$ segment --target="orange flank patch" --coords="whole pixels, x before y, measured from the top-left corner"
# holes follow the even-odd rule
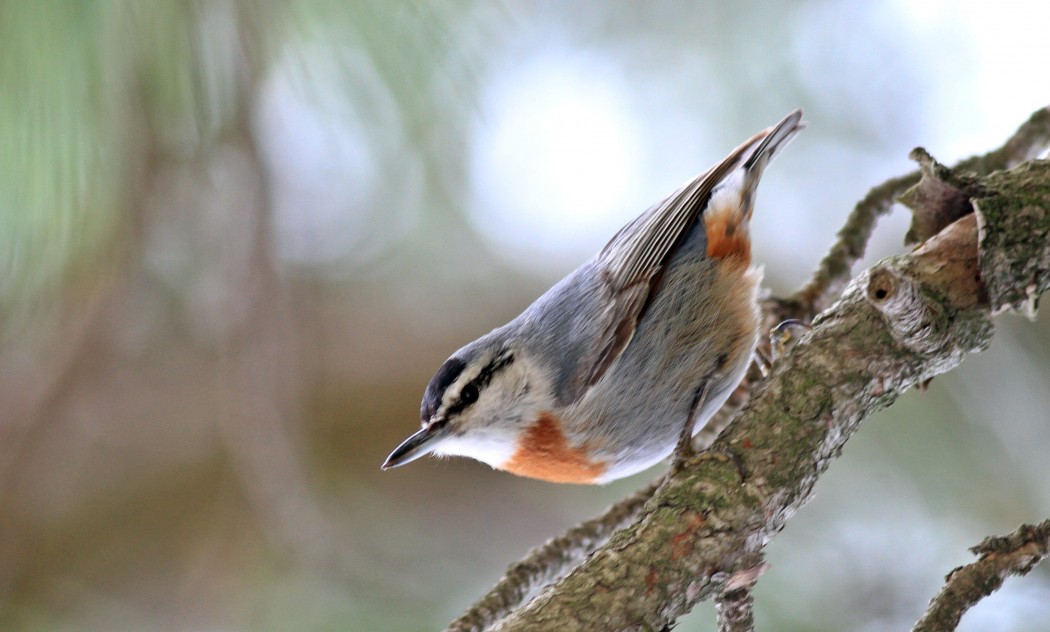
[[[707,235],[707,256],[717,259],[732,259],[740,262],[749,266],[751,259],[751,246],[748,228],[739,210],[731,210],[724,208],[709,209],[703,216]]]
[[[517,475],[563,483],[593,483],[595,479],[605,472],[607,465],[603,462],[591,460],[585,448],[576,448],[570,447],[559,420],[551,414],[540,415],[539,420],[528,428],[520,441],[514,455],[500,468]]]

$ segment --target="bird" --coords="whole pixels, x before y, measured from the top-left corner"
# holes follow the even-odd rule
[[[749,225],[753,213],[757,186],[766,166],[806,125],[797,109],[776,124],[751,137],[708,170],[690,180],[620,229],[598,253],[563,278],[511,321],[459,349],[441,365],[425,389],[421,405],[421,427],[393,450],[381,466],[385,471],[428,455],[469,457],[513,474],[557,483],[602,484],[648,469],[671,455],[680,438],[689,438],[702,428],[738,385],[752,360],[761,325],[757,296],[763,272],[752,265]]]

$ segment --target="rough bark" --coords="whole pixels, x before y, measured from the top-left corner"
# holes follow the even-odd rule
[[[815,481],[867,416],[890,405],[904,391],[956,366],[967,354],[985,349],[992,334],[991,316],[1007,306],[1031,310],[1050,280],[1050,164],[1039,162],[978,179],[972,213],[953,223],[913,252],[878,263],[855,279],[834,305],[815,319],[813,330],[775,366],[770,378],[758,386],[748,406],[707,452],[694,456],[685,467],[673,473],[646,504],[634,524],[618,532],[575,570],[498,624],[497,630],[663,630],[699,601],[725,589],[727,580],[753,567],[752,560],[810,496]]]
[[[522,602],[528,594],[561,576],[565,569],[579,563],[593,550],[608,540],[611,534],[627,525],[657,488],[662,478],[610,507],[604,514],[577,525],[561,536],[552,539],[531,551],[521,560],[511,565],[497,584],[458,619],[449,625],[445,632],[479,632],[509,613]]]
[[[752,589],[760,576],[769,566],[763,562],[759,556],[751,567],[737,573],[726,581],[721,592],[715,599],[718,632],[751,632],[754,628],[754,616],[753,609],[754,601]]]

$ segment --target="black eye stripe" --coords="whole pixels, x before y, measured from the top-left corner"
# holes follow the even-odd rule
[[[460,390],[459,396],[447,409],[447,415],[452,415],[461,411],[472,404],[477,400],[476,395],[464,397],[470,388],[476,393],[480,393],[483,388],[489,384],[494,375],[512,363],[515,359],[513,353],[505,352],[497,356]]]
[[[480,388],[488,384],[496,373],[500,371],[515,360],[513,353],[505,352],[492,360],[470,383]]]

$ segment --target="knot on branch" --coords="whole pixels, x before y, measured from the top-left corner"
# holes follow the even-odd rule
[[[994,330],[986,309],[987,296],[978,267],[976,217],[970,214],[955,222],[927,241],[909,257],[892,259],[873,267],[862,281],[867,301],[883,315],[895,340],[903,348],[927,358],[938,358],[931,368],[931,377],[959,362],[964,354],[986,349]]]
[[[865,291],[866,298],[885,318],[894,338],[900,346],[923,356],[943,355],[944,346],[953,344],[944,309],[939,302],[923,292],[916,282],[887,265],[873,268],[868,275]]]
[[[916,148],[910,156],[920,164],[920,181],[899,197],[899,201],[913,210],[913,221],[905,243],[937,239],[954,223],[976,211],[979,238],[972,241],[979,246],[979,260],[975,259],[972,274],[967,272],[958,278],[968,286],[973,284],[965,280],[973,277],[980,286],[978,294],[967,287],[963,293],[949,288],[954,295],[971,294],[975,302],[983,304],[990,302],[994,314],[1010,307],[1034,318],[1038,296],[1050,286],[1050,192],[1050,162],[1033,161],[1011,170],[999,172],[980,178],[969,172],[950,169],[939,163],[922,148]],[[955,239],[964,250],[953,252],[938,248],[934,260],[950,255],[960,260],[970,257],[971,247],[968,234],[963,240]],[[969,306],[970,300],[963,299],[961,306]],[[919,251],[930,250],[925,242]]]
[[[912,245],[929,239],[960,218],[973,212],[970,200],[982,192],[979,180],[974,174],[950,169],[937,161],[922,147],[917,147],[908,155],[920,165],[920,181],[898,197],[898,201],[913,211],[911,227],[905,237],[905,245]]]

